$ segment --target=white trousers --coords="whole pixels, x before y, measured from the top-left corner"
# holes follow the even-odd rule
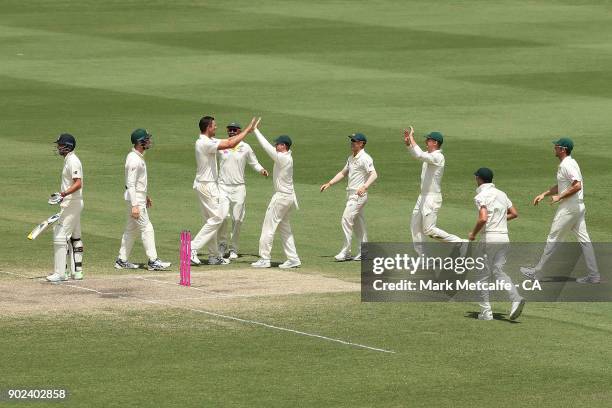
[[[244,222],[246,211],[245,205],[246,193],[246,188],[244,184],[235,184],[233,185],[219,184],[220,192],[226,197],[225,204],[229,206],[226,217],[224,218],[218,233],[219,245],[228,248],[233,251],[238,252],[239,247],[238,243],[242,224]],[[231,223],[231,231],[228,239],[228,230]]]
[[[149,218],[146,203],[139,203],[140,215],[138,219],[134,219],[131,215],[132,206],[130,201],[126,201],[127,212],[126,217],[126,225],[124,233],[122,237],[121,244],[118,257],[124,261],[128,261],[130,255],[136,238],[140,235],[145,252],[150,261],[155,261],[158,257],[155,244],[154,230]]]
[[[60,203],[60,217],[54,226],[53,231],[54,259],[54,272],[63,275],[66,273],[68,244],[68,240],[72,237],[77,238],[81,238],[81,227],[80,218],[83,208],[83,200],[68,200]]]
[[[220,252],[217,243],[217,233],[229,211],[229,205],[227,205],[227,198],[221,194],[218,186],[216,182],[204,182],[196,184],[195,190],[199,201],[202,217],[205,223],[201,229],[191,242],[191,246],[192,250],[200,250],[203,246],[208,246],[209,256],[223,256]]]
[[[571,231],[575,234],[581,246],[587,268],[590,274],[595,275],[599,275],[598,267],[593,247],[587,230],[585,218],[586,209],[583,203],[561,203],[556,213],[548,236],[546,245],[540,260],[535,267],[536,271],[540,271],[552,255],[558,242],[563,241],[564,237]]]
[[[507,259],[507,254],[510,248],[508,233],[484,233],[476,248],[476,252],[477,256],[486,256],[484,268],[478,272],[478,281],[488,285],[491,275],[502,285],[506,283],[512,284],[507,291],[509,297],[512,302],[516,302],[522,300],[510,277],[505,273],[503,269]],[[482,311],[491,310],[491,306],[489,300],[489,291],[484,289],[481,293],[482,299],[479,304]]]
[[[359,254],[361,251],[361,243],[367,242],[367,233],[366,224],[364,216],[364,208],[367,202],[367,194],[361,197],[354,191],[347,191],[347,200],[344,212],[343,213],[341,223],[344,234],[344,242],[341,252],[347,254],[351,254],[351,246],[353,231],[358,242]]]
[[[433,194],[419,195],[412,213],[411,228],[412,239],[415,250],[419,255],[424,254],[424,243],[427,237],[444,242],[463,242],[463,240],[457,236],[450,234],[436,226],[438,212],[442,204],[442,196],[438,193]]]
[[[259,245],[259,256],[263,259],[271,259],[271,251],[275,233],[278,228],[280,234],[284,252],[288,260],[299,261],[299,257],[297,253],[289,219],[291,212],[296,204],[295,195],[275,192],[268,206],[263,224]]]

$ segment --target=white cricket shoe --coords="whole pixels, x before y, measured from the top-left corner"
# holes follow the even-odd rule
[[[137,269],[140,267],[136,264],[134,264],[128,261],[124,261],[119,258],[118,257],[114,265],[115,269]]]
[[[300,266],[301,265],[301,261],[299,259],[297,260],[288,260],[283,263],[279,265],[279,268],[284,269],[296,268]]]
[[[208,260],[208,265],[226,265],[230,264],[230,260],[219,256],[210,256]]]
[[[598,284],[602,281],[600,275],[593,275],[590,274],[583,277],[575,279],[577,283],[586,284],[584,283]]]
[[[236,251],[232,250],[230,250],[229,257],[229,259],[237,259],[239,257]]]
[[[351,258],[354,261],[361,261],[362,255],[361,257],[361,253],[360,253],[355,256]]]
[[[535,281],[536,279],[537,272],[535,268],[531,267],[520,267],[520,271],[524,276],[526,278],[532,281]]]
[[[509,320],[516,320],[521,314],[523,310],[525,303],[525,299],[521,299],[521,300],[516,302],[512,302],[512,303],[509,316]]]
[[[148,271],[159,271],[164,270],[172,265],[170,264],[172,263],[163,261],[158,258],[159,259],[157,259],[153,261],[149,260],[147,267]]]
[[[263,258],[253,263],[251,263],[251,266],[255,268],[270,268],[271,266],[270,260],[268,259],[263,259]]]
[[[340,262],[345,261],[351,260],[352,258],[350,252],[341,251],[341,252],[334,256],[335,260]]]
[[[55,282],[66,281],[68,278],[63,274],[54,273],[46,277],[46,280],[49,282]]]
[[[200,265],[201,263],[200,259],[199,259],[197,254],[197,250],[193,249],[191,251],[191,264],[194,265]]]
[[[484,320],[488,321],[493,320],[493,314],[491,310],[489,309],[490,310],[485,310],[481,311],[478,315],[478,320]]]
[[[77,280],[83,280],[83,272],[76,272],[72,275],[72,279]]]

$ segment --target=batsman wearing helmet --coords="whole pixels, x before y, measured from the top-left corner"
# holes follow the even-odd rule
[[[135,269],[139,266],[128,261],[137,234],[140,233],[145,252],[148,257],[147,270],[162,270],[169,267],[172,263],[161,261],[158,257],[155,244],[154,230],[148,215],[148,209],[152,206],[152,202],[147,193],[147,170],[144,158],[145,151],[152,146],[151,135],[144,129],[135,129],[131,135],[132,151],[127,155],[125,166],[125,198],[127,206],[127,217],[126,228],[122,238],[119,254],[115,264],[115,269]]]
[[[54,261],[54,273],[48,276],[46,281],[55,282],[64,281],[71,277],[78,280],[83,279],[82,265],[83,245],[81,239],[81,229],[80,218],[83,207],[82,187],[83,171],[81,162],[74,152],[76,145],[76,139],[71,135],[66,133],[60,135],[55,142],[58,154],[64,158],[64,165],[61,177],[61,190],[51,195],[48,204],[59,204],[61,209],[59,219],[53,229]],[[67,260],[70,266],[71,273],[67,273]]]

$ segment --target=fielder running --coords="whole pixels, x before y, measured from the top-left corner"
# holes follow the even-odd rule
[[[70,276],[77,280],[83,279],[82,263],[83,249],[81,238],[81,226],[80,219],[83,206],[82,188],[83,184],[83,170],[81,162],[74,152],[77,142],[71,134],[61,134],[55,142],[58,154],[64,157],[64,165],[61,176],[61,188],[60,192],[52,194],[48,204],[60,204],[60,217],[53,229],[54,261],[54,273],[46,277],[46,281],[53,282],[66,281]],[[67,270],[67,261],[69,260],[70,274]]]
[[[478,211],[478,218],[475,226],[469,234],[469,240],[474,241],[479,232],[484,228],[482,237],[476,249],[478,254],[484,254],[486,258],[485,268],[480,272],[479,281],[485,284],[489,284],[489,279],[492,274],[500,285],[510,284],[508,294],[512,303],[509,315],[510,321],[518,318],[522,312],[525,301],[519,294],[511,279],[503,270],[509,248],[509,242],[507,222],[518,217],[518,213],[512,203],[504,192],[496,188],[492,182],[494,173],[488,168],[480,168],[474,173],[477,185],[475,200],[475,204]],[[493,315],[489,298],[489,290],[482,290],[481,311],[478,316],[478,320],[493,320]]]
[[[127,209],[127,218],[125,231],[122,237],[118,258],[115,263],[115,269],[138,269],[138,265],[129,262],[129,258],[136,237],[139,233],[148,259],[147,270],[163,270],[170,266],[171,262],[164,262],[158,258],[155,243],[154,230],[148,215],[148,209],[152,206],[152,202],[147,193],[147,170],[144,158],[145,153],[152,145],[151,135],[144,129],[135,129],[131,135],[132,151],[127,154],[125,165],[125,192],[124,197]]]
[[[356,133],[348,136],[350,138],[352,155],[349,156],[343,169],[328,182],[320,186],[321,193],[348,175],[347,192],[347,201],[341,223],[345,237],[342,249],[335,257],[336,261],[361,260],[361,249],[356,256],[351,257],[351,242],[354,229],[359,249],[361,244],[367,242],[367,233],[364,215],[364,208],[368,199],[367,191],[377,178],[377,173],[372,158],[365,150],[367,139],[363,133]]]
[[[239,245],[238,244],[241,226],[244,221],[246,212],[245,203],[246,196],[245,177],[245,168],[247,163],[257,172],[267,178],[268,172],[260,164],[250,145],[243,141],[231,149],[218,150],[219,168],[219,187],[221,194],[228,198],[225,202],[229,208],[218,232],[219,250],[223,256],[229,249],[229,258],[234,259],[238,258]],[[236,136],[241,130],[240,124],[233,122],[227,126],[228,137]],[[228,228],[231,223],[231,231],[228,239]]]
[[[415,141],[413,127],[404,130],[404,140],[410,154],[415,158],[423,162],[421,176],[421,192],[412,213],[411,226],[412,241],[416,252],[420,255],[424,254],[424,243],[427,236],[442,242],[461,243],[468,242],[439,228],[436,225],[438,212],[442,204],[441,184],[446,159],[442,153],[443,135],[439,132],[432,132],[426,135],[426,144],[427,152],[423,151]],[[461,253],[466,254],[467,244],[461,246]]]
[[[258,121],[254,128],[256,137],[264,150],[274,162],[273,173],[273,182],[275,191],[266,212],[259,244],[259,260],[250,265],[257,268],[270,268],[271,253],[275,232],[279,230],[283,247],[287,260],[278,266],[281,268],[294,268],[300,266],[301,262],[297,253],[289,219],[293,209],[298,207],[293,184],[293,163],[291,147],[292,142],[289,136],[283,135],[276,138],[273,146],[268,142],[263,134],[257,129]]]
[[[229,264],[229,260],[224,258],[217,243],[217,233],[229,211],[229,205],[226,198],[220,191],[218,184],[217,151],[234,148],[251,132],[255,124],[255,118],[253,118],[247,128],[236,135],[223,139],[215,139],[217,126],[214,118],[210,116],[204,116],[199,122],[200,135],[195,144],[195,151],[197,167],[197,171],[193,186],[196,192],[205,224],[191,242],[191,263],[197,265],[202,264],[197,255],[198,250],[208,245],[209,255],[209,265],[222,265]]]
[[[576,279],[577,283],[600,283],[600,275],[593,247],[586,227],[585,214],[583,179],[578,163],[570,156],[574,146],[572,139],[563,137],[553,142],[555,155],[560,161],[557,171],[557,184],[535,197],[532,204],[536,206],[547,196],[551,196],[551,204],[559,203],[548,237],[546,245],[540,260],[535,267],[521,267],[520,269],[524,276],[530,279],[535,280],[542,269],[553,253],[557,242],[562,241],[569,232],[573,231],[581,246],[588,272],[586,276]]]

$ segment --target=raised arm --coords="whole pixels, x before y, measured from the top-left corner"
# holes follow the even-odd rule
[[[248,134],[248,133],[252,132],[256,125],[260,121],[254,117],[251,121],[247,127],[238,134],[234,136],[231,136],[226,139],[220,140],[217,146],[217,150],[223,150],[233,148],[239,144]]]
[[[424,162],[438,166],[442,164],[443,159],[441,155],[435,155],[429,152],[425,152],[419,147],[414,138],[414,131],[412,127],[407,128],[409,129],[404,129],[404,140],[407,147],[408,152],[415,158]]]
[[[273,161],[276,161],[278,156],[277,152],[275,148],[265,137],[259,130],[258,128],[255,128],[254,132],[256,136],[258,141],[264,150],[270,157]]]

